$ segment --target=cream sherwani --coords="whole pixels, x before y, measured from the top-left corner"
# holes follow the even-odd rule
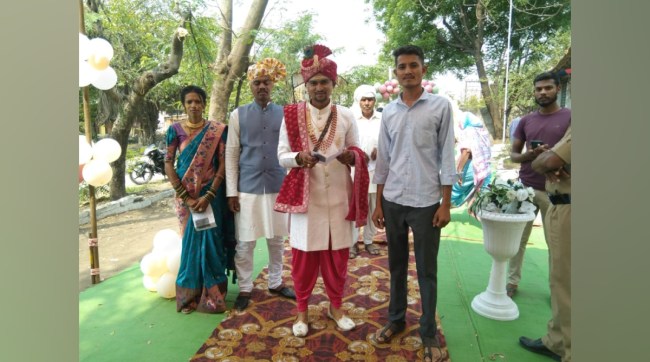
[[[319,163],[313,168],[309,170],[309,197],[307,213],[301,214],[296,213],[290,214],[290,243],[293,248],[304,251],[329,250],[330,236],[333,250],[348,248],[353,244],[353,236],[354,222],[344,220],[349,210],[348,204],[352,191],[352,181],[349,167],[335,159],[326,164]],[[337,126],[334,140],[328,149],[318,151],[326,156],[332,155],[347,147],[354,146],[359,147],[359,137],[356,122],[351,111],[347,108],[337,105]],[[287,168],[299,167],[295,159],[297,152],[291,152],[284,119],[280,131],[278,150],[278,156],[280,165]],[[326,107],[320,110],[307,103],[309,113],[307,122],[312,122],[316,139],[324,127],[331,112],[331,103]],[[309,151],[313,150],[314,145],[309,138]]]

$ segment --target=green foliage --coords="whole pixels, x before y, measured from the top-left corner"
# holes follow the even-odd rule
[[[387,38],[384,48],[384,57],[389,57],[392,50],[402,45],[413,44],[420,46],[424,51],[429,74],[451,71],[459,76],[463,76],[474,70],[491,85],[492,100],[486,100],[493,115],[498,114],[502,108],[505,79],[505,50],[507,46],[508,34],[509,2],[482,0],[472,1],[442,0],[368,0],[373,6],[377,21]],[[524,69],[526,65],[549,61],[549,48],[553,39],[561,34],[570,32],[571,9],[569,0],[514,0],[510,60],[513,71],[518,72]]]
[[[468,72],[476,63],[474,42],[481,39],[479,31],[483,31],[483,40],[482,55],[493,72],[497,72],[502,68],[504,59],[503,54],[507,42],[509,5],[507,1],[478,1],[485,7],[484,28],[479,28],[477,12],[477,2],[461,2],[454,0],[371,0],[381,28],[388,36],[384,47],[385,55],[400,45],[415,44],[423,48],[430,71],[437,72],[451,70],[461,74]],[[556,32],[570,27],[570,2],[566,0],[518,0],[513,13],[514,22],[511,42],[512,56],[515,60],[525,62],[544,56],[530,50],[533,45],[544,42]]]
[[[376,83],[383,83],[386,79],[387,69],[392,65],[385,62],[381,62],[377,64],[370,66],[365,65],[357,66],[342,74],[339,76],[346,80],[346,84],[337,85],[333,92],[333,98],[339,100],[341,105],[350,106],[353,101],[354,92],[358,86],[365,84],[369,85],[373,85]]]
[[[459,107],[463,110],[464,110],[477,114],[477,113],[481,111],[479,110],[485,107],[485,103],[483,99],[478,97],[474,95],[473,95],[468,98],[462,102],[460,102]]]
[[[533,96],[533,80],[535,76],[543,72],[551,70],[562,58],[571,45],[571,32],[567,30],[548,38],[546,42],[535,45],[531,51],[537,54],[544,54],[535,59],[519,65],[511,71],[509,81],[509,97],[510,119],[525,115],[537,108]]]
[[[129,90],[135,80],[145,71],[153,69],[168,60],[174,32],[181,24],[180,12],[191,10],[193,14],[205,13],[207,8],[202,0],[171,2],[160,0],[134,1],[129,0],[110,0],[103,3],[98,14],[89,11],[85,12],[86,28],[91,39],[99,35],[95,27],[96,21],[101,21],[101,35],[110,42],[114,50],[114,56],[110,63],[118,75],[118,88],[125,91]],[[208,89],[212,82],[212,73],[209,68],[217,49],[216,38],[220,31],[214,17],[194,16],[187,27],[189,33],[184,43],[183,60],[178,74],[159,84],[147,93],[147,98],[155,103],[161,111],[169,112],[179,109],[178,92],[183,85],[195,84]],[[96,102],[97,96],[94,96],[92,102]]]
[[[88,185],[85,180],[79,183],[79,205],[82,206],[89,203],[89,189]],[[95,187],[95,200],[97,201],[107,199],[109,199],[110,194],[109,185],[102,185],[104,186]]]
[[[292,75],[300,73],[300,64],[304,47],[318,42],[322,39],[320,35],[312,33],[314,13],[305,12],[299,15],[298,19],[288,21],[278,28],[271,28],[263,27],[259,29],[256,38],[256,42],[250,58],[251,64],[269,56],[278,59],[285,65],[287,72],[287,78],[275,84],[273,92],[273,102],[282,105],[294,103],[293,91],[294,87]],[[242,83],[239,105],[249,103],[253,101],[248,82],[245,78]],[[235,108],[235,102],[236,92],[233,92],[229,103],[231,110]]]

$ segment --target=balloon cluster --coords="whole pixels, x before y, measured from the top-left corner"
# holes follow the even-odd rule
[[[377,93],[376,96],[377,98],[381,98],[386,101],[390,99],[391,96],[399,94],[400,90],[399,84],[396,79],[392,79],[384,82],[383,84],[379,83],[375,83],[374,86]],[[427,80],[422,80],[422,86],[426,92],[431,93],[437,93],[438,89],[433,81]]]
[[[384,84],[376,83],[374,85],[375,89],[377,92],[377,96],[389,101],[391,94],[399,94],[400,88],[396,79],[392,79],[384,82]]]
[[[143,284],[146,289],[152,292],[156,292],[161,298],[173,298],[176,294],[176,281],[180,266],[181,250],[181,238],[176,232],[170,229],[163,229],[154,236],[152,251],[144,256],[140,263],[140,268],[143,273]]]
[[[96,38],[90,39],[83,34],[79,33],[79,86],[84,87],[90,84],[101,90],[107,90],[113,88],[117,82],[117,75],[114,69],[109,66],[109,63],[112,58],[114,53],[111,44],[103,38]]]
[[[81,177],[89,184],[96,187],[104,185],[108,183],[112,176],[112,170],[109,163],[118,159],[121,153],[121,147],[117,141],[111,138],[106,138],[99,141],[92,146],[87,142],[85,136],[79,135],[79,166],[81,170]]]

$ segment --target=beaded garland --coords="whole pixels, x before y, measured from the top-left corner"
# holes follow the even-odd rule
[[[330,147],[334,140],[336,132],[337,120],[337,109],[335,105],[331,105],[331,113],[328,122],[331,122],[328,132],[327,137],[323,141],[319,143],[314,131],[314,126],[312,122],[311,116],[309,110],[307,113],[308,117],[307,122],[307,128],[309,137],[311,141],[315,148],[324,152]]]

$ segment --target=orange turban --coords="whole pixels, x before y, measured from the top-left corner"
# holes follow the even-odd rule
[[[275,83],[279,80],[283,79],[286,75],[286,70],[285,65],[278,60],[274,58],[265,58],[250,66],[248,70],[247,77],[250,82],[256,78],[261,77],[268,76],[271,81]]]

